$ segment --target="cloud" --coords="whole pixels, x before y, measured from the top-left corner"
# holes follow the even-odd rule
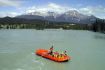
[[[93,13],[92,10],[91,10],[88,8],[80,8],[79,11],[83,13],[88,14],[88,15]]]
[[[92,7],[94,6],[89,6],[78,9],[80,13],[82,13],[88,15],[94,15],[101,18],[105,18],[104,15],[105,17],[105,7],[104,7],[100,5],[101,6]]]
[[[19,10],[15,12],[7,12],[9,13],[6,12],[0,13],[1,16],[12,16],[13,17],[20,14],[19,13],[20,11],[21,14],[24,13],[39,12],[43,14],[44,15],[45,13],[45,16],[47,12],[50,11],[50,12],[63,13],[70,10],[76,10],[83,14],[90,15],[95,15],[96,17],[105,18],[105,7],[101,6],[102,5],[94,7],[92,6],[83,6],[81,3],[80,6],[81,7],[77,8],[69,6],[57,5],[59,4],[53,3],[49,3],[46,5],[36,6],[36,5],[28,7],[18,7],[21,9],[17,9]],[[19,0],[13,0],[15,1],[11,0],[0,0],[0,6],[14,6],[15,7],[20,6],[22,2]]]
[[[96,14],[101,13],[105,13],[105,7],[99,6],[95,7],[90,6],[82,8],[79,9],[81,13],[82,12],[88,14],[95,14],[98,13]]]
[[[0,12],[0,17],[7,17],[5,16],[14,17],[20,15],[20,13],[14,12]]]
[[[49,11],[53,12],[62,13],[69,10],[75,10],[73,9],[77,10],[75,8],[63,6],[53,3],[49,3],[48,5],[44,6],[35,6],[29,7],[26,11],[26,13],[29,13],[37,11],[38,12],[45,13]]]
[[[21,2],[20,0],[0,0],[0,6],[12,6],[16,7],[20,6]]]
[[[59,13],[63,13],[70,10],[74,10],[78,11],[83,14],[88,15],[95,15],[97,17],[101,18],[105,18],[105,7],[101,6],[102,5],[94,7],[92,6],[86,6],[86,7],[82,5],[81,6],[80,8],[69,7],[60,5],[53,3],[49,3],[48,5],[44,6],[35,6],[29,7],[26,11],[26,13],[36,12],[34,11],[39,12],[45,14],[47,14],[45,13],[49,11]]]
[[[16,12],[11,12],[6,14],[9,16],[14,17],[21,14],[18,13]]]
[[[61,9],[61,6],[54,3],[49,3],[48,6],[49,8],[56,9]]]
[[[37,12],[43,12],[41,13],[46,12],[48,11],[48,8],[46,7],[39,7],[33,6],[31,7],[30,7],[26,9],[26,13]]]

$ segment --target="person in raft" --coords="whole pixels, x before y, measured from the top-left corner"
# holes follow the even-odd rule
[[[57,52],[58,51],[54,52],[54,55],[55,57],[59,57],[59,53]]]
[[[64,51],[64,55],[67,55],[67,51]]]
[[[52,55],[53,53],[53,44],[49,50],[49,53],[48,54]]]

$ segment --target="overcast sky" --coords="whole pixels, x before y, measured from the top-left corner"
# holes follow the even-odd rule
[[[52,11],[60,13],[62,13],[69,10],[76,10],[81,13],[88,15],[95,15],[96,17],[103,18],[105,19],[105,0],[0,0],[0,17],[10,16],[12,17],[23,14],[32,12],[36,11],[43,12],[43,13],[48,11]]]

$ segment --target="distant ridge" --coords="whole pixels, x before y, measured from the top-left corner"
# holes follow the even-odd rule
[[[16,16],[15,18],[19,18],[28,19],[37,19],[50,21],[61,22],[71,22],[76,23],[87,24],[94,23],[94,21],[98,18],[93,15],[89,16],[82,14],[75,10],[69,10],[69,11],[62,13],[58,14],[60,13],[54,12],[49,11],[45,13],[39,12],[35,12],[27,13],[23,15]]]

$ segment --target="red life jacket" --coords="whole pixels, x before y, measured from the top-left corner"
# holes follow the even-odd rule
[[[51,47],[50,50],[53,50],[53,47]]]

